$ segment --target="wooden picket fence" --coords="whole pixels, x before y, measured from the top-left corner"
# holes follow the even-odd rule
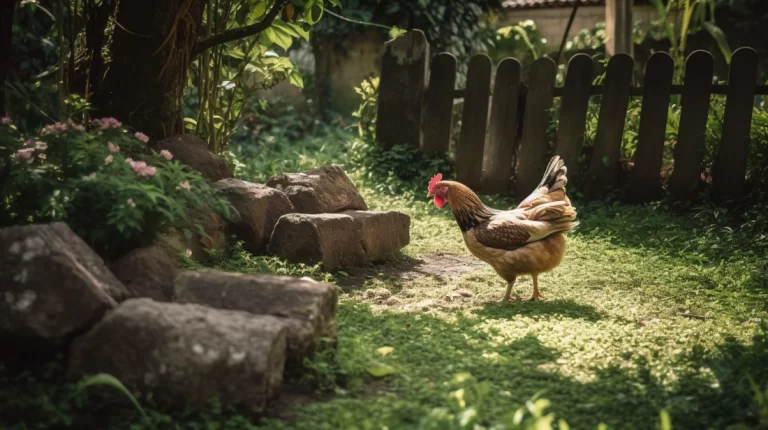
[[[661,171],[670,95],[681,95],[681,114],[677,142],[674,148],[674,169],[667,188],[676,199],[685,200],[695,197],[702,169],[706,126],[711,94],[726,95],[726,101],[719,155],[714,162],[712,181],[714,195],[723,200],[740,197],[744,192],[754,96],[768,94],[768,86],[757,85],[758,57],[752,48],[739,48],[732,56],[727,86],[713,84],[713,56],[707,51],[696,51],[687,58],[683,85],[673,85],[673,59],[663,52],[652,54],[646,65],[642,87],[632,87],[634,60],[625,54],[610,58],[602,85],[593,85],[593,63],[589,55],[577,54],[569,62],[563,87],[556,87],[557,66],[550,58],[540,58],[532,64],[527,82],[522,82],[522,67],[517,59],[507,58],[497,64],[494,83],[491,89],[492,63],[487,55],[476,55],[469,62],[466,89],[455,89],[457,61],[449,52],[437,55],[429,66],[429,46],[422,31],[410,31],[407,35],[388,43],[382,62],[376,139],[385,146],[407,143],[428,151],[447,151],[450,143],[454,99],[463,98],[462,126],[456,148],[456,179],[478,191],[491,194],[511,192],[522,199],[538,184],[551,152],[546,134],[555,97],[561,97],[557,135],[554,153],[561,156],[570,168],[569,178],[580,173],[585,197],[592,199],[601,198],[610,189],[618,186],[621,143],[630,96],[642,97],[637,147],[626,193],[627,199],[634,202],[648,202],[659,198],[662,192]],[[585,172],[573,172],[582,149],[590,96],[602,94],[594,147]],[[516,138],[520,108],[524,110],[521,139]]]

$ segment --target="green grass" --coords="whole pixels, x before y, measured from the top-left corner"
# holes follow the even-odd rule
[[[404,429],[417,428],[454,429],[505,424],[514,429],[514,412],[526,407],[528,417],[541,413],[542,402],[525,404],[531,399],[545,398],[552,402],[547,409],[576,429],[595,429],[601,422],[614,429],[657,429],[661,410],[668,410],[674,429],[724,428],[741,423],[757,429],[760,409],[746,375],[751,376],[764,390],[768,382],[768,335],[754,335],[768,315],[768,227],[759,207],[739,211],[715,207],[683,208],[670,204],[631,206],[621,204],[575,202],[582,225],[569,237],[566,258],[559,268],[540,277],[543,302],[500,304],[494,302],[504,293],[505,284],[489,267],[472,262],[448,209],[437,210],[424,198],[426,183],[402,187],[409,190],[395,195],[379,186],[363,169],[350,174],[373,210],[400,210],[411,216],[411,244],[393,261],[364,269],[374,275],[362,284],[344,289],[338,314],[339,340],[337,351],[326,352],[309,363],[305,381],[325,392],[321,400],[301,407],[290,421],[266,420],[253,424],[233,410],[221,406],[166,414],[145,403],[141,403],[157,429]],[[141,414],[129,405],[118,405],[89,393],[75,395],[73,386],[59,383],[58,361],[19,375],[0,370],[0,405],[9,404],[17,411],[37,410],[40,421],[63,423],[88,413],[104,418],[114,428],[144,429]],[[326,274],[313,267],[292,266],[273,258],[254,257],[237,249],[217,261],[221,269],[309,276],[341,284],[357,272]],[[342,145],[328,146],[313,156],[320,139],[300,141],[292,148],[300,166],[312,166],[348,153]],[[276,164],[265,155],[249,165],[249,177],[265,179]],[[522,278],[514,288],[522,297],[531,294],[531,278]],[[497,198],[486,200],[499,209],[513,207],[510,202]],[[468,269],[458,271],[445,254],[466,262]],[[427,273],[417,273],[425,259],[433,266]],[[459,289],[471,292],[469,297],[446,294]]]

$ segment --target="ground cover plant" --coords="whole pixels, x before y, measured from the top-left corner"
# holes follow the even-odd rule
[[[263,180],[275,172],[335,162],[343,164],[373,210],[399,210],[411,216],[411,244],[391,262],[327,274],[318,268],[286,264],[273,257],[256,257],[236,248],[216,257],[211,264],[230,271],[279,273],[333,282],[341,287],[338,348],[306,363],[308,371],[298,385],[310,391],[284,394],[285,399],[305,398],[273,416],[254,418],[223,406],[174,412],[160,411],[149,401],[140,402],[146,418],[119,394],[112,396],[61,381],[61,361],[51,361],[19,373],[7,362],[0,372],[0,416],[17,418],[9,428],[358,429],[551,428],[597,428],[600,424],[621,429],[671,428],[759,428],[768,424],[764,391],[768,385],[768,336],[764,322],[768,313],[768,226],[760,205],[722,207],[704,204],[688,207],[664,202],[636,207],[613,202],[575,202],[582,225],[569,238],[566,259],[557,270],[540,278],[544,302],[504,304],[495,303],[505,286],[490,268],[469,256],[449,212],[436,209],[426,198],[425,180],[444,161],[422,160],[403,147],[390,158],[356,137],[356,130],[323,125],[280,128],[278,123],[256,141],[231,148],[242,175],[248,179]],[[512,201],[490,196],[487,203],[502,210],[513,206]],[[514,289],[523,296],[530,292],[531,278],[523,278]],[[290,133],[291,145],[275,142]]]

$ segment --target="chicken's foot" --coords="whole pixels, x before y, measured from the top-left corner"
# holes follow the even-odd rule
[[[511,297],[512,288],[515,282],[516,278],[516,277],[514,278],[508,282],[508,286],[505,294],[501,300],[502,303],[506,302],[510,302],[514,301]]]
[[[533,287],[534,287],[532,296],[527,300],[530,301],[536,301],[540,299],[546,299],[540,293],[538,289],[538,282],[537,275],[532,275],[533,283]]]

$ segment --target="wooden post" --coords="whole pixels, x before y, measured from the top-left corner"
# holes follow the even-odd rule
[[[632,35],[633,21],[632,14],[633,0],[606,0],[605,12],[606,32],[606,52],[607,56],[612,56],[618,54],[626,54],[633,58],[633,46]]]
[[[457,180],[475,191],[479,191],[481,187],[482,166],[488,118],[491,76],[492,70],[492,63],[488,55],[480,54],[474,56],[470,61],[468,70],[460,136],[456,151],[456,172]]]
[[[377,140],[386,147],[401,144],[408,144],[417,148],[422,147],[422,122],[423,102],[426,89],[429,53],[429,46],[423,32],[419,30],[410,30],[404,35],[387,44],[382,60],[382,68],[379,88],[377,121],[376,126]]]
[[[425,104],[423,132],[423,151],[430,151],[447,152],[449,148],[452,129],[453,93],[455,86],[457,63],[456,59],[451,53],[440,53],[433,59],[430,70],[429,81]]]
[[[565,163],[572,178],[576,176],[578,169],[578,159],[581,155],[586,125],[593,70],[592,58],[585,54],[576,54],[569,62],[564,86],[560,110],[560,116],[557,137],[556,155],[560,156]]]
[[[673,79],[674,61],[667,53],[657,52],[652,55],[646,65],[637,150],[634,158],[635,164],[631,174],[631,180],[626,199],[633,203],[644,203],[656,200],[661,196],[661,172],[669,107],[671,86]]]
[[[511,58],[505,58],[497,67],[492,101],[488,140],[485,151],[483,173],[483,192],[491,194],[504,194],[508,191],[512,169],[517,151],[517,146],[519,142],[516,138],[518,112],[518,98],[521,86],[522,67],[518,60]]]
[[[523,123],[523,135],[519,150],[517,174],[515,180],[515,193],[517,200],[521,201],[532,192],[541,180],[545,167],[548,145],[546,133],[551,117],[551,109],[553,104],[555,81],[558,68],[552,59],[544,57],[538,59],[532,64]]]
[[[669,190],[676,199],[685,201],[694,198],[701,179],[701,172],[705,149],[706,131],[710,101],[714,63],[713,56],[708,52],[699,50],[692,53],[688,58],[686,63],[683,92],[681,100],[681,110],[678,140],[673,152],[674,164],[673,172],[669,182]]]

